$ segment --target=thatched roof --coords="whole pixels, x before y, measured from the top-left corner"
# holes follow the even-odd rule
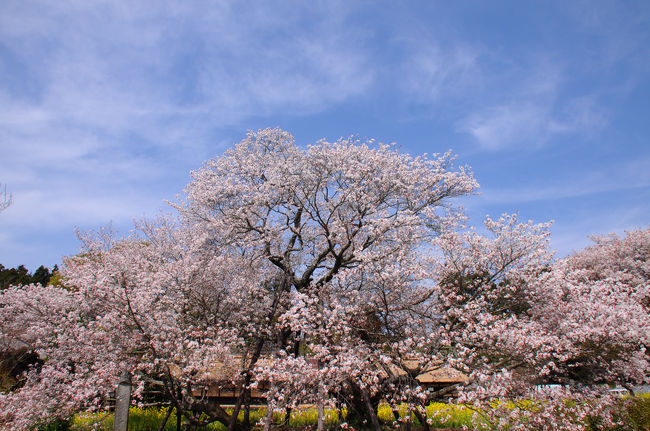
[[[390,372],[394,375],[398,376],[407,374],[407,370],[411,373],[418,373],[416,378],[422,385],[448,385],[458,383],[466,383],[469,379],[465,374],[452,368],[435,366],[423,367],[415,360],[407,360],[402,362],[401,367],[394,365],[390,367]],[[215,363],[213,367],[206,371],[203,377],[207,383],[228,383],[241,370],[243,365],[241,356],[233,356],[227,361]],[[267,356],[259,359],[256,366],[271,366],[274,360],[272,357]],[[307,359],[307,361],[312,363],[312,366],[317,367],[317,361]],[[388,372],[382,371],[381,374],[388,376]]]

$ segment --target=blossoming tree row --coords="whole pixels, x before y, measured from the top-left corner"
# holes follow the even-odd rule
[[[39,354],[44,364],[30,370],[21,388],[0,396],[0,424],[8,429],[27,429],[41,419],[104,406],[124,370],[132,374],[136,400],[153,386],[162,391],[161,398],[195,426],[219,420],[230,429],[246,428],[252,388],[262,388],[271,407],[313,402],[325,396],[348,404],[348,421],[357,418],[380,430],[376,412],[380,401],[395,406],[404,402],[426,428],[423,406],[449,395],[450,389],[429,392],[415,378],[423,371],[450,367],[464,372],[469,380],[452,388],[458,401],[475,407],[478,419],[511,429],[581,429],[587,416],[597,414],[607,422],[616,421],[605,398],[593,403],[600,383],[635,384],[648,381],[650,230],[632,231],[625,238],[597,237],[595,245],[564,259],[555,260],[548,248],[548,224],[521,223],[515,216],[487,219],[481,234],[464,226],[465,217],[453,199],[471,194],[479,187],[467,168],[453,168],[451,154],[413,157],[388,146],[350,139],[298,148],[290,134],[274,128],[249,133],[240,143],[193,173],[183,200],[173,204],[176,214],[138,222],[130,235],[121,238],[104,230],[82,236],[82,253],[66,259],[61,270],[66,288],[16,285],[0,295],[0,328],[5,346],[25,345]],[[232,389],[235,395],[235,411],[226,411],[216,398],[200,396],[210,382]],[[546,383],[563,384],[563,397],[532,389]],[[562,420],[567,396],[575,400],[571,421]],[[540,402],[534,409],[522,401],[533,397]],[[243,408],[244,424],[235,420]]]

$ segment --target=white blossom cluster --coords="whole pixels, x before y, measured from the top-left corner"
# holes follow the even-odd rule
[[[428,391],[416,377],[424,372],[452,367],[468,377],[453,388],[458,402],[474,407],[477,420],[490,422],[496,429],[584,429],[589,414],[614,424],[610,398],[596,398],[598,384],[616,383],[628,386],[647,381],[650,369],[647,347],[650,341],[650,263],[650,229],[631,232],[624,238],[598,238],[595,245],[565,259],[555,260],[548,248],[548,224],[521,223],[511,215],[485,220],[486,236],[464,227],[465,217],[452,198],[471,194],[479,187],[467,168],[453,168],[451,154],[415,157],[397,152],[395,147],[350,139],[298,148],[290,134],[274,128],[249,133],[238,145],[193,173],[183,201],[173,204],[178,215],[138,222],[132,234],[122,239],[106,231],[81,236],[83,251],[63,262],[64,287],[14,286],[0,294],[0,331],[7,346],[22,344],[37,352],[44,362],[27,373],[22,387],[0,396],[0,425],[8,429],[27,429],[41,419],[104,406],[124,370],[132,374],[137,400],[153,385],[162,392],[162,397],[195,426],[218,420],[234,430],[238,411],[250,404],[250,390],[262,391],[272,408],[315,402],[324,396],[348,404],[350,413],[378,428],[376,409],[381,400],[395,406],[404,402],[426,427],[423,406],[449,395],[449,391]],[[235,391],[235,412],[229,413],[213,398],[199,395],[215,387]],[[560,395],[532,389],[544,382],[564,385]]]

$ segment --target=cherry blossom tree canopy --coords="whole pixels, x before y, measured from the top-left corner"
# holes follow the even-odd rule
[[[484,234],[465,227],[466,219],[454,198],[471,194],[479,187],[466,167],[453,168],[451,154],[415,157],[398,152],[395,147],[353,138],[298,147],[289,133],[275,128],[249,133],[240,143],[194,172],[183,199],[172,204],[178,214],[139,222],[128,236],[121,238],[107,230],[81,235],[82,253],[67,258],[62,269],[63,287],[13,286],[0,294],[0,328],[4,347],[28,346],[44,361],[26,374],[22,387],[0,396],[0,425],[23,430],[48,417],[103,407],[123,371],[131,373],[139,401],[155,386],[161,398],[196,426],[220,420],[230,430],[247,427],[253,387],[264,392],[270,407],[317,401],[323,395],[347,402],[349,415],[379,428],[376,410],[382,400],[393,406],[403,402],[422,421],[425,404],[454,392],[459,402],[471,403],[498,427],[514,429],[581,429],[588,414],[601,414],[609,424],[614,422],[607,399],[592,404],[599,383],[633,384],[648,381],[650,230],[631,231],[625,238],[597,237],[595,245],[564,259],[555,260],[548,246],[548,223],[521,222],[513,215],[485,219]],[[450,367],[465,373],[468,378],[448,390],[429,392],[418,379],[419,374]],[[520,401],[530,397],[536,384],[562,383],[564,399],[536,393],[542,404],[528,410]],[[218,400],[200,395],[215,387],[233,392],[235,409],[228,413]],[[558,420],[566,396],[578,400],[571,425]],[[494,397],[515,402],[516,408],[494,408]],[[235,420],[243,408],[244,424]]]

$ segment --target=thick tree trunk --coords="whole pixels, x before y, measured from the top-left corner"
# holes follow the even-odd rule
[[[373,427],[375,431],[381,431],[381,426],[377,416],[375,407],[374,407],[367,389],[363,388],[359,388],[364,402]]]
[[[289,428],[290,420],[292,409],[291,407],[285,407],[285,414],[284,423],[283,425],[285,429],[288,429]]]
[[[227,431],[234,431],[237,427],[237,418],[247,393],[251,380],[251,370],[259,358],[265,341],[263,339],[259,339],[257,343],[249,364],[246,370],[243,374],[243,380],[239,387],[239,395],[236,401],[230,421],[227,428]]]
[[[401,416],[397,407],[392,404],[389,403],[390,408],[394,416],[396,421],[399,421]]]
[[[347,401],[348,405],[348,410],[347,414],[346,421],[351,424],[364,419],[368,419],[366,412],[366,407],[358,385],[352,381],[347,381],[350,388],[349,397],[346,401]]]
[[[429,426],[427,422],[427,418],[425,413],[424,416],[419,410],[417,407],[414,411],[414,413],[421,425],[424,429],[424,431],[429,431]]]
[[[251,392],[250,388],[246,388],[245,391],[244,411],[242,427],[245,430],[250,430],[250,412],[251,396]]]

